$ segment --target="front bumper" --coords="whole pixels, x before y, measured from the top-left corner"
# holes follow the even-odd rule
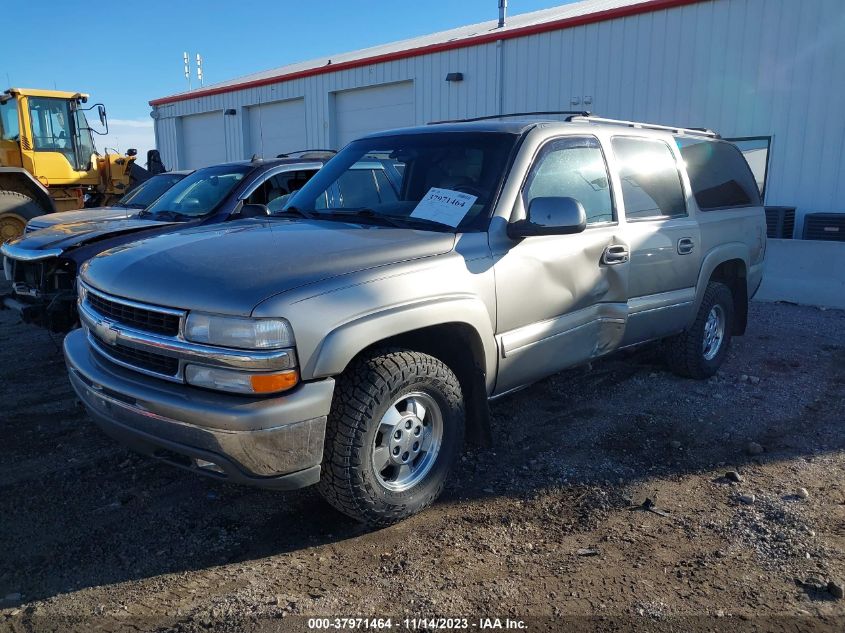
[[[316,483],[320,476],[326,422],[334,387],[332,378],[302,384],[291,392],[274,398],[262,399],[218,393],[148,377],[110,363],[91,350],[83,330],[75,330],[65,338],[64,348],[71,384],[94,420],[106,433],[135,450],[175,465],[228,481],[275,489],[295,489]]]

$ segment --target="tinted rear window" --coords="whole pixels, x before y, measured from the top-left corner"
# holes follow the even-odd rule
[[[727,142],[685,138],[675,138],[686,166],[695,198],[700,209],[705,210],[755,206],[761,204],[757,183],[742,153],[733,145]]]

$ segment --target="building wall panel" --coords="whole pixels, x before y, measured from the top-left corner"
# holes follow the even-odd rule
[[[807,211],[845,211],[845,119],[838,104],[845,102],[845,82],[833,79],[845,76],[845,4],[840,0],[713,0],[581,26],[380,63],[162,105],[156,108],[159,149],[167,166],[178,164],[180,151],[175,118],[233,107],[237,115],[227,117],[223,141],[228,159],[245,158],[244,108],[281,99],[303,98],[308,115],[306,137],[310,146],[329,147],[332,139],[332,94],[339,91],[404,81],[414,82],[414,123],[518,111],[588,109],[604,116],[713,128],[727,136],[773,136],[767,204],[798,206],[800,218]],[[463,72],[464,82],[445,82],[447,72]]]

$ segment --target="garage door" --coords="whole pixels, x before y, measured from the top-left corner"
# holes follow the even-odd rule
[[[246,144],[248,149],[246,159],[255,155],[265,158],[271,158],[283,153],[306,149],[306,119],[304,99],[295,99],[247,107],[249,137]]]
[[[180,164],[180,169],[192,169],[225,162],[226,156],[223,116],[221,111],[182,117],[182,148]]]
[[[414,101],[413,82],[405,82],[339,92],[335,93],[335,142],[338,149],[352,140],[373,132],[394,128],[410,126],[414,124]]]

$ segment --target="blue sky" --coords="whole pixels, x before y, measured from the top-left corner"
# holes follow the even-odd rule
[[[313,0],[309,2],[274,0],[103,2],[81,4],[64,0],[3,0],[3,21],[23,28],[5,29],[0,42],[0,83],[20,87],[55,88],[88,92],[94,102],[106,103],[112,132],[108,138],[96,137],[97,147],[137,148],[144,163],[146,150],[154,146],[148,100],[186,89],[181,53],[202,54],[206,85],[289,63],[412,37],[497,17],[497,0]],[[509,0],[509,15],[566,4],[567,0]]]

